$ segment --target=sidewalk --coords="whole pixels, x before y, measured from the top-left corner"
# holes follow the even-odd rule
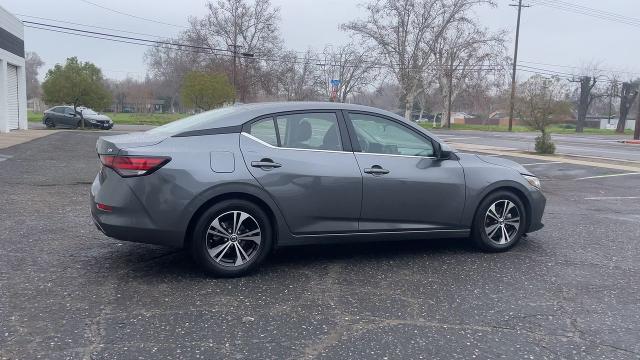
[[[39,138],[47,136],[52,134],[58,132],[57,130],[37,130],[29,129],[27,130],[15,130],[8,133],[0,133],[0,149],[6,148],[23,143]]]

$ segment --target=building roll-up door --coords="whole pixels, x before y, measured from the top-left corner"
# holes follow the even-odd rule
[[[19,114],[18,91],[18,76],[17,72],[18,68],[13,65],[7,64],[7,112],[9,128],[10,130],[19,129]]]

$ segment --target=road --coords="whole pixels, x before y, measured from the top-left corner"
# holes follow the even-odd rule
[[[640,200],[632,198],[640,187],[640,175],[618,176],[621,171],[515,158],[541,177],[548,201],[543,230],[533,233],[510,252],[489,255],[475,250],[466,239],[315,246],[279,250],[257,273],[238,279],[216,279],[205,276],[183,251],[111,240],[94,228],[87,208],[89,187],[98,168],[94,147],[100,132],[66,131],[0,150],[0,210],[0,359],[128,358],[289,359],[436,359],[553,358],[576,359],[637,359],[640,355]]]
[[[556,152],[560,154],[595,157],[601,157],[612,159],[634,161],[640,162],[640,145],[623,144],[618,141],[629,137],[605,135],[563,135],[553,134],[552,137],[556,146]],[[536,133],[514,133],[460,130],[437,130],[432,131],[448,142],[495,146],[527,151],[534,151],[534,140],[537,135]]]

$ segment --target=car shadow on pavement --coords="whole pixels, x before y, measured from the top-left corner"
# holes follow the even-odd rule
[[[468,239],[450,239],[438,239],[357,243],[329,244],[283,247],[276,250],[253,274],[267,273],[276,268],[286,267],[290,270],[303,269],[310,266],[323,264],[328,262],[348,264],[353,267],[366,266],[372,261],[389,261],[413,259],[417,260],[432,256],[481,253],[472,246]],[[123,272],[129,274],[133,272],[139,275],[152,277],[169,274],[173,277],[186,278],[209,278],[206,274],[202,272],[192,260],[188,251],[177,249],[171,249],[141,244],[125,244],[103,261],[104,265],[110,268],[118,268]]]

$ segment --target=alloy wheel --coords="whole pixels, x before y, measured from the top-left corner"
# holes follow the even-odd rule
[[[484,224],[485,232],[488,238],[497,244],[502,245],[506,244],[514,240],[519,229],[520,225],[520,213],[518,208],[514,203],[509,200],[498,200],[489,207],[485,215]]]
[[[224,266],[231,267],[241,266],[251,260],[258,252],[262,239],[260,226],[254,217],[247,213],[242,211],[231,211],[222,214],[215,218],[211,223],[207,231],[206,238],[206,242],[207,250],[212,259],[219,264]]]

